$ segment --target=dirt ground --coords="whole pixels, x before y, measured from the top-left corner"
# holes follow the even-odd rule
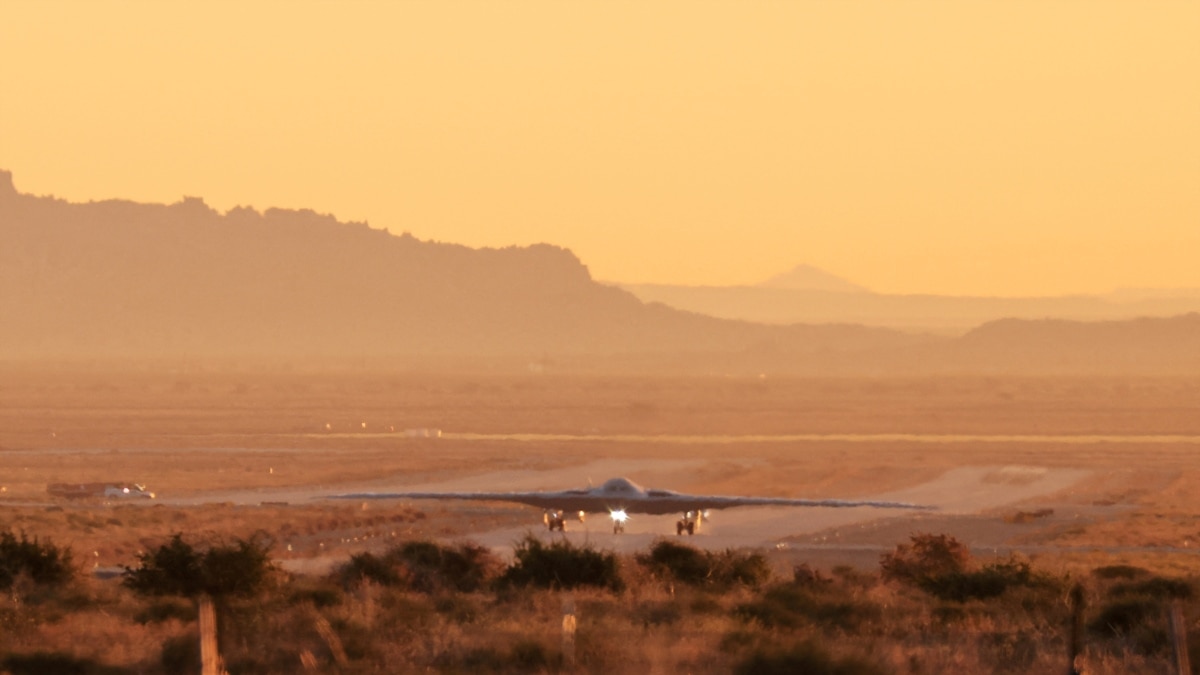
[[[90,555],[93,567],[132,564],[135,553],[177,531],[228,538],[263,530],[275,539],[277,554],[298,569],[316,568],[400,536],[471,537],[501,549],[540,523],[541,513],[528,507],[445,502],[347,504],[318,497],[369,489],[564,489],[623,475],[649,487],[712,494],[894,499],[938,506],[937,513],[772,508],[738,509],[716,513],[692,542],[706,547],[751,546],[767,549],[781,566],[802,561],[821,566],[877,564],[879,554],[917,532],[945,532],[968,541],[978,553],[1018,553],[1066,564],[1132,560],[1183,569],[1194,568],[1200,540],[1200,494],[1192,488],[1200,463],[1200,379],[948,378],[937,379],[591,378],[544,375],[514,377],[404,373],[301,374],[270,372],[0,370],[0,491],[7,526],[69,543]],[[155,502],[134,504],[57,500],[45,493],[48,482],[142,482],[159,495]],[[620,539],[602,521],[577,524],[568,535],[625,550],[673,532],[674,517],[636,518]],[[413,438],[414,429],[440,429],[441,438]]]

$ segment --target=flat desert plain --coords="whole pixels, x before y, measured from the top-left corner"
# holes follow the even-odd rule
[[[273,552],[289,569],[320,571],[359,552],[405,538],[472,539],[504,553],[528,531],[548,538],[536,508],[504,503],[330,500],[325,497],[351,492],[560,490],[623,475],[645,486],[705,494],[896,500],[937,507],[934,511],[760,507],[715,511],[689,543],[707,548],[750,547],[765,550],[780,569],[802,562],[818,567],[877,565],[879,555],[919,532],[950,534],[970,544],[976,555],[1019,553],[1058,566],[1132,563],[1180,572],[1197,569],[1200,531],[1200,380],[1176,378],[911,378],[907,379],[643,378],[547,374],[321,373],[154,368],[33,370],[10,367],[0,377],[0,496],[7,527],[64,543],[97,571],[135,563],[136,554],[176,533],[219,539],[265,532],[275,542]],[[567,537],[618,550],[644,550],[659,536],[675,536],[674,516],[639,516],[618,536],[602,516],[568,524]],[[158,494],[154,501],[63,500],[46,494],[47,483],[137,482]],[[408,430],[440,430],[440,437],[423,438]]]

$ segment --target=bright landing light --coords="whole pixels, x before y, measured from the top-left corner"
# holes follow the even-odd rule
[[[628,518],[628,514],[622,509],[620,510],[615,510],[610,512],[610,516],[615,522],[624,523]]]

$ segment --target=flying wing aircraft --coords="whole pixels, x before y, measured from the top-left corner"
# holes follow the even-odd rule
[[[897,502],[799,499],[767,497],[695,495],[660,489],[646,489],[625,478],[614,478],[597,487],[551,491],[527,492],[419,492],[343,494],[332,497],[338,499],[448,499],[515,502],[545,509],[544,522],[551,531],[565,529],[565,513],[577,513],[581,522],[588,513],[608,514],[612,518],[615,534],[623,531],[625,522],[630,514],[660,514],[680,513],[684,516],[676,523],[676,534],[694,534],[709,510],[746,506],[859,507],[911,509],[928,509],[932,507]]]

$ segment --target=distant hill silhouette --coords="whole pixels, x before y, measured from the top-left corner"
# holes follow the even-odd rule
[[[659,302],[676,308],[722,318],[774,324],[811,323],[848,323],[958,336],[981,324],[1005,318],[1043,319],[1052,318],[1088,321],[1131,319],[1144,316],[1173,316],[1200,310],[1200,290],[1152,290],[1116,292],[1105,296],[1020,297],[991,297],[878,294],[845,282],[850,288],[837,285],[835,281],[822,286],[819,279],[802,273],[795,278],[785,274],[757,286],[692,286],[661,284],[617,284],[647,302]]]
[[[799,265],[786,272],[772,277],[756,286],[763,288],[785,289],[795,291],[816,291],[838,293],[862,293],[869,292],[863,287],[852,283],[842,278],[810,265]]]
[[[717,319],[641,302],[629,293],[593,282],[586,267],[568,250],[548,245],[487,250],[421,240],[303,210],[237,208],[221,215],[194,197],[167,206],[115,200],[78,204],[17,193],[7,172],[0,175],[0,316],[7,318],[0,334],[0,355],[17,358],[393,357],[419,363],[426,357],[512,357],[521,361],[577,355],[738,353],[767,347],[785,354],[854,351],[911,343],[912,338],[888,331],[858,327],[772,327]],[[647,357],[641,361],[647,368],[668,360]]]
[[[1095,324],[1059,321],[997,321],[954,339],[852,325],[769,325],[715,318],[639,300],[627,291],[594,282],[585,266],[569,251],[549,244],[488,250],[421,240],[303,210],[236,208],[221,215],[194,197],[167,206],[118,200],[78,203],[18,193],[7,171],[0,176],[0,362],[156,360],[267,362],[303,366],[319,362],[387,364],[408,367],[561,368],[565,370],[634,373],[850,375],[969,373],[1200,373],[1200,315]]]
[[[985,360],[1002,366],[1004,370],[1012,372],[1035,372],[1047,374],[1088,372],[1097,373],[1139,372],[1166,375],[1184,373],[1200,373],[1200,314],[1191,314],[1166,318],[1142,318],[1126,321],[1088,322],[1057,320],[1000,320],[980,326],[954,343],[949,360],[960,366]]]

